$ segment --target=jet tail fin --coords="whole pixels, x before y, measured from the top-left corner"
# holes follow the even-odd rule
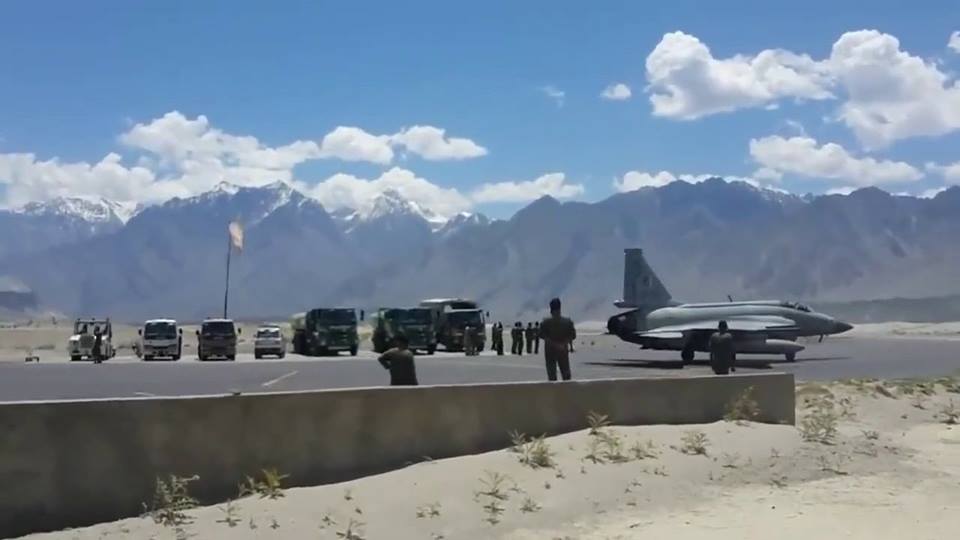
[[[638,309],[648,312],[658,308],[667,306],[671,304],[671,296],[663,284],[643,257],[642,249],[636,248],[625,248],[623,293],[622,299],[614,303],[617,308]]]

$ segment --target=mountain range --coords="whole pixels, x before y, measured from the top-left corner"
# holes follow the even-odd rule
[[[26,284],[44,309],[73,314],[108,315],[129,321],[164,315],[193,320],[222,313],[228,221],[239,220],[246,230],[244,251],[232,255],[230,314],[238,318],[279,317],[320,305],[347,305],[365,308],[413,304],[425,297],[462,296],[478,299],[499,320],[540,315],[551,296],[563,297],[566,311],[581,320],[606,318],[621,291],[623,247],[640,247],[676,300],[702,300],[767,297],[829,302],[880,298],[934,296],[960,293],[960,187],[953,187],[929,199],[892,195],[874,187],[844,195],[798,196],[715,178],[694,185],[682,181],[620,194],[595,203],[558,201],[544,196],[505,220],[492,220],[480,214],[461,214],[446,220],[388,190],[367,209],[328,211],[317,201],[281,182],[251,189],[222,183],[208,193],[144,208],[91,199],[60,199],[0,213],[0,277]]]

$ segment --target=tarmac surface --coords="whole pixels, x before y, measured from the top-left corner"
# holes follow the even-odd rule
[[[38,362],[27,363],[10,350],[0,354],[0,401],[10,401],[207,395],[380,386],[388,383],[388,377],[372,351],[361,351],[356,358],[345,355],[317,358],[288,354],[286,359],[253,359],[252,354],[239,354],[237,361],[210,361],[201,363],[192,355],[175,362],[163,361],[144,362],[133,356],[119,356],[96,366],[89,362],[69,362],[49,354]],[[741,356],[738,360],[739,372],[774,370],[795,373],[798,380],[827,380],[851,378],[895,378],[948,375],[960,372],[960,340],[935,339],[835,337],[820,343],[810,343],[793,364],[779,356]],[[710,375],[704,354],[699,353],[693,365],[680,366],[678,351],[645,351],[610,336],[586,336],[579,340],[571,361],[574,379]],[[487,351],[479,356],[440,352],[433,356],[417,356],[417,368],[420,384],[462,384],[546,380],[542,355],[496,356]]]

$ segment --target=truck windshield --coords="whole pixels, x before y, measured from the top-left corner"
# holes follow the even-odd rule
[[[447,319],[452,326],[461,327],[466,325],[477,326],[482,325],[482,319],[480,311],[469,311],[467,312],[451,312],[447,315]]]
[[[402,324],[417,324],[424,325],[432,323],[432,311],[425,309],[414,309],[412,310],[397,310],[397,314],[396,319]]]
[[[313,313],[314,318],[320,323],[334,325],[352,325],[356,323],[356,315],[354,309],[326,309],[322,310],[315,310]]]
[[[176,337],[176,326],[174,323],[166,322],[157,322],[153,323],[147,323],[144,328],[144,337],[148,339],[171,339]]]
[[[207,335],[229,335],[231,336],[235,334],[235,328],[233,322],[229,321],[210,321],[202,323],[202,334]]]

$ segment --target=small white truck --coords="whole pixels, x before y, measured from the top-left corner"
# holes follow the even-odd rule
[[[74,323],[73,332],[68,341],[68,349],[71,361],[79,361],[85,359],[93,360],[93,349],[97,333],[101,335],[101,348],[100,353],[102,359],[108,359],[115,356],[116,352],[112,344],[112,325],[109,318],[104,319],[92,318],[77,318]]]
[[[140,341],[138,349],[138,353],[145,362],[160,358],[166,358],[174,361],[179,360],[182,354],[182,329],[178,328],[177,321],[172,319],[153,319],[145,322],[143,328],[139,329]]]

